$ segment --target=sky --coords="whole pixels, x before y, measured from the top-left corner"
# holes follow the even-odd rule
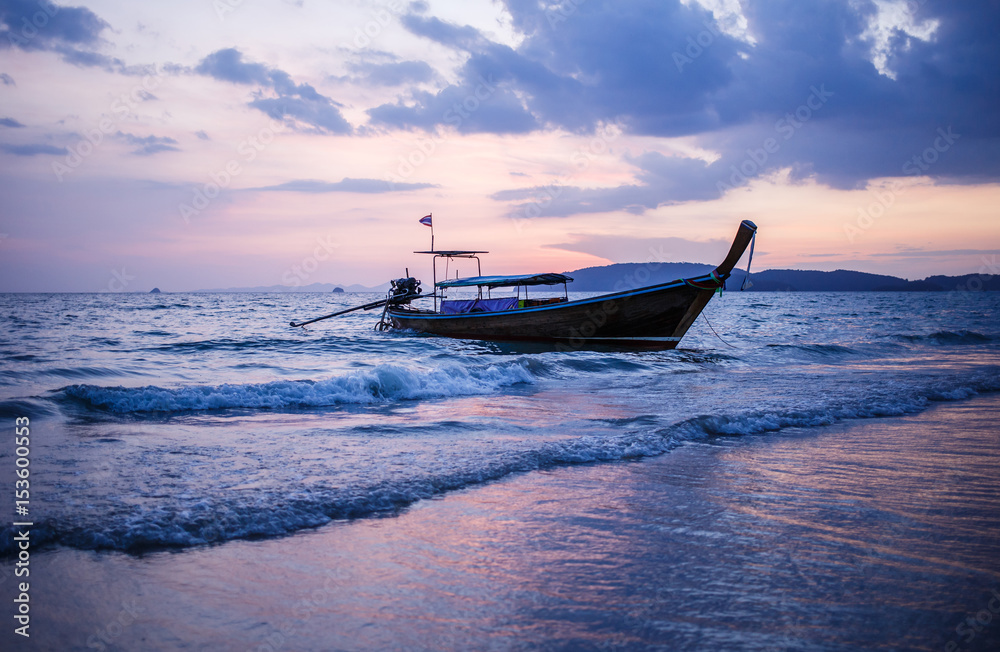
[[[432,213],[436,248],[487,250],[483,273],[559,272],[618,262],[721,262],[742,218],[760,226],[753,268],[848,269],[919,279],[935,274],[1000,274],[1000,4],[994,0],[562,0],[448,1],[180,0],[161,2],[0,0],[0,291],[186,291],[209,288],[330,283],[375,286],[404,273],[430,277],[428,258],[411,252],[429,248],[431,231],[417,220]]]

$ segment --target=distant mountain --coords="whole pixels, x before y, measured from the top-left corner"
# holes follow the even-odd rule
[[[1000,291],[1000,277],[976,275],[955,276],[934,276],[923,280],[911,281],[897,277],[846,270],[837,270],[832,272],[783,269],[751,273],[752,291],[944,291],[951,290]],[[611,292],[641,287],[708,273],[715,267],[707,264],[683,263],[626,263],[586,268],[565,273],[575,279],[570,288],[579,291]],[[731,289],[740,288],[746,273],[742,270],[735,269],[726,284]]]
[[[967,290],[976,291],[1000,291],[1000,276],[994,275],[989,276],[977,274],[970,274],[961,276],[932,276],[925,279],[925,282],[932,283],[940,286],[946,290],[956,290],[963,291]]]
[[[751,276],[754,289],[761,291],[894,291],[922,290],[940,291],[944,289],[937,285],[920,282],[911,282],[897,277],[845,270],[838,270],[830,272],[798,270],[766,270]]]
[[[660,263],[622,263],[581,269],[565,273],[575,280],[569,285],[573,291],[616,291],[632,289],[667,282],[681,278],[696,276],[707,273],[714,269],[714,265],[690,263]]]
[[[760,291],[946,291],[954,290],[991,291],[1000,291],[1000,278],[977,275],[951,276],[938,275],[921,280],[911,281],[897,277],[844,270],[829,272],[794,270],[766,270],[751,275],[753,289]]]

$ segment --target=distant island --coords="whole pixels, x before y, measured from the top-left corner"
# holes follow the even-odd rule
[[[150,292],[152,294],[156,294],[161,293],[161,291],[158,287],[154,287]]]
[[[847,270],[823,271],[775,269],[750,273],[751,286],[747,291],[768,292],[805,292],[908,291],[1000,291],[1000,276],[972,274],[957,276],[936,275],[912,281],[897,277]],[[691,263],[619,263],[610,265],[584,268],[565,273],[574,279],[569,288],[574,291],[595,292],[611,292],[637,288],[704,274],[714,269],[714,265]],[[303,286],[288,286],[280,285],[204,290],[197,292],[252,292],[257,293],[280,292],[338,292],[385,293],[391,285],[387,282],[373,287],[357,285],[340,286],[327,283],[315,283]],[[736,268],[726,285],[731,289],[739,289],[747,272]]]
[[[333,288],[332,292],[335,293],[344,293],[345,291],[343,288],[338,286],[338,287]]]
[[[892,276],[880,275],[844,270],[825,272],[794,270],[766,270],[758,274],[751,274],[751,281],[757,291],[858,291],[893,292],[932,291],[936,292],[949,291],[1000,291],[1000,277],[971,274],[960,276],[950,276],[938,275],[919,280],[910,281]]]
[[[960,276],[932,276],[925,279],[912,281],[892,276],[846,270],[824,271],[776,269],[750,273],[751,286],[747,291],[828,291],[843,292],[866,291],[948,291],[953,290],[1000,291],[1000,277],[971,274]],[[570,288],[579,291],[610,292],[642,287],[707,273],[714,269],[714,265],[686,263],[623,263],[605,266],[585,268],[566,273],[575,279]],[[747,273],[743,270],[735,269],[727,283],[730,289],[740,288]]]

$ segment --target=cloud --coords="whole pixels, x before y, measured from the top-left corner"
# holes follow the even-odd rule
[[[412,103],[385,104],[367,111],[373,124],[400,128],[418,128],[430,131],[442,125],[451,127],[462,133],[479,133],[516,134],[532,132],[540,126],[518,97],[508,89],[500,88],[496,80],[486,77],[471,79],[467,86],[449,86],[437,93],[421,91],[412,94]]]
[[[11,128],[23,128],[25,125],[12,118],[0,118],[0,126],[3,126]]]
[[[384,63],[372,62],[365,62],[349,63],[347,67],[352,75],[338,78],[339,80],[362,84],[391,87],[411,83],[415,84],[431,82],[439,76],[430,65],[422,61],[393,61]]]
[[[660,262],[676,261],[697,262],[722,260],[732,243],[724,239],[696,241],[673,237],[663,238],[635,238],[624,236],[580,234],[568,234],[574,241],[566,243],[546,245],[542,247],[588,254],[616,262],[633,262],[637,261]]]
[[[834,188],[859,188],[876,178],[919,174],[955,184],[1000,180],[1000,66],[1000,41],[992,36],[1000,19],[1000,5],[926,0],[906,3],[833,0],[740,3],[740,16],[714,14],[700,3],[659,0],[542,4],[529,0],[505,0],[506,8],[522,40],[514,47],[490,41],[477,29],[411,13],[400,20],[410,32],[452,49],[464,59],[454,82],[432,93],[412,85],[394,101],[368,110],[373,125],[431,130],[448,124],[464,132],[522,133],[536,129],[559,129],[588,134],[603,123],[618,122],[631,134],[658,137],[690,137],[719,156],[714,163],[647,161],[636,184],[613,191],[577,191],[579,205],[651,206],[655,203],[713,198],[758,176],[790,169],[792,181],[810,178]],[[647,187],[663,163],[684,180],[661,192]],[[471,111],[462,106],[484,78],[495,89]],[[754,157],[771,138],[780,146],[758,162]],[[961,135],[945,144],[938,130]]]
[[[221,80],[242,84],[252,84],[271,85],[271,79],[270,70],[262,64],[243,61],[241,52],[233,47],[217,51],[205,57],[195,69],[195,72]]]
[[[402,17],[402,23],[410,32],[456,49],[469,50],[486,45],[488,42],[480,32],[471,26],[458,26],[435,17],[426,18],[413,12]]]
[[[329,182],[307,179],[290,181],[279,185],[254,188],[249,190],[264,191],[285,191],[317,194],[321,193],[344,192],[374,194],[432,188],[439,187],[435,184],[423,183],[390,183],[385,180],[345,178],[339,182]]]
[[[46,0],[0,0],[0,48],[16,48],[26,51],[50,51],[59,53],[65,62],[82,67],[99,67],[127,74],[146,74],[144,70],[133,69],[119,59],[107,56],[95,50],[103,44],[102,33],[111,28],[108,23],[86,7],[70,7],[58,5]],[[4,75],[3,83],[8,84],[9,76]]]
[[[47,0],[0,0],[0,49],[15,48],[25,51],[51,51],[59,54],[64,62],[79,67],[95,67],[125,75],[141,75],[157,74],[153,65],[128,65],[121,59],[103,54],[97,50],[107,44],[101,35],[107,30],[112,31],[111,25],[88,8],[57,5]],[[6,85],[14,85],[14,80],[8,75],[0,73],[0,80]]]
[[[336,108],[325,102],[319,101],[311,101],[300,98],[284,96],[277,98],[262,98],[251,101],[248,105],[261,111],[276,120],[284,120],[289,118],[312,127],[322,133],[350,133],[353,129]]]
[[[235,48],[227,48],[212,53],[205,57],[193,71],[219,80],[244,85],[254,85],[273,91],[275,96],[266,97],[262,94],[247,104],[277,120],[291,119],[293,126],[297,123],[307,125],[314,131],[322,133],[348,134],[353,132],[353,128],[343,117],[338,108],[342,105],[319,93],[310,84],[296,84],[287,72],[261,64],[244,60],[242,52]]]
[[[732,79],[725,59],[735,56],[742,44],[724,35],[717,36],[717,46],[702,56],[699,74],[683,75],[676,69],[671,56],[676,44],[684,46],[686,37],[705,30],[704,22],[712,16],[703,10],[684,7],[678,3],[655,1],[640,3],[565,3],[573,13],[566,19],[540,8],[539,4],[507,2],[508,8],[526,38],[516,49],[490,41],[473,28],[450,25],[438,19],[408,16],[401,21],[411,32],[470,55],[454,88],[467,89],[480,77],[495,77],[508,94],[524,98],[525,111],[536,126],[562,127],[574,131],[586,131],[598,123],[628,114],[635,130],[672,135],[713,127],[719,120],[705,103],[708,98]],[[428,97],[414,95],[414,112],[419,112]],[[503,133],[510,130],[503,124],[497,131]]]
[[[0,73],[0,81],[3,85],[7,85],[16,86],[14,79],[9,75],[5,73]]]
[[[9,154],[26,157],[40,155],[65,155],[69,153],[65,147],[57,147],[46,144],[34,144],[18,145],[4,144],[0,143],[0,150]]]
[[[85,7],[68,7],[35,0],[0,0],[0,42],[9,47],[15,46],[25,50],[43,49],[54,50],[61,46],[93,46],[99,43],[101,33],[111,25]]]
[[[117,138],[137,148],[131,152],[133,155],[146,156],[166,151],[181,151],[177,146],[178,141],[173,138],[167,137],[158,137],[153,135],[142,137],[129,133],[118,131],[115,135]]]
[[[542,217],[566,217],[583,213],[602,213],[618,211],[640,214],[664,204],[709,200],[721,197],[725,189],[719,186],[718,180],[723,178],[723,162],[707,163],[703,160],[676,156],[666,156],[656,152],[648,152],[636,157],[625,157],[624,161],[636,167],[637,183],[608,188],[585,188],[556,184],[498,191],[490,197],[495,200],[523,202],[512,207],[510,215],[529,218]]]

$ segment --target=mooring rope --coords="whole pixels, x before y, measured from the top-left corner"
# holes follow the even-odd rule
[[[708,319],[703,311],[700,316],[704,318],[706,322],[709,326],[712,331],[718,339],[731,348],[738,349],[739,347],[733,345],[724,340],[715,330]]]

